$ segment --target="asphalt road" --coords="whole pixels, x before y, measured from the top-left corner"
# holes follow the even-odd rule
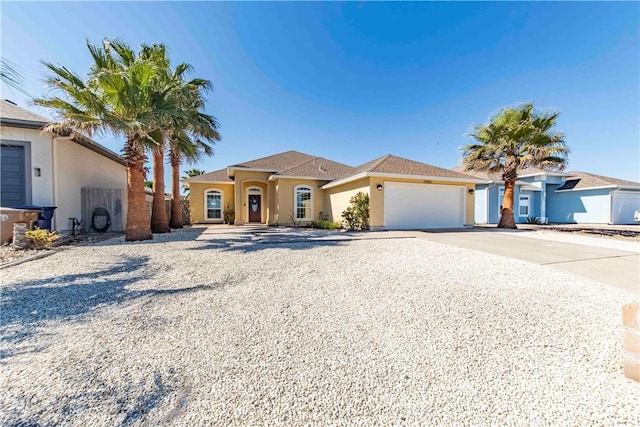
[[[640,292],[640,253],[577,244],[529,238],[520,236],[516,233],[503,233],[474,230],[472,231],[426,231],[422,233],[421,237],[437,242],[523,260],[547,266],[559,270],[576,274],[625,290],[637,296]]]

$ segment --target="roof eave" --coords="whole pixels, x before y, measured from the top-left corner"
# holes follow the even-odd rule
[[[272,174],[268,179],[268,181],[274,181],[278,179],[304,179],[308,180],[327,181],[332,181],[333,179],[334,178],[326,177],[321,178],[319,177],[304,176],[286,175],[282,175]]]
[[[531,177],[545,175],[555,176],[564,177],[570,177],[575,176],[570,174],[559,172],[536,172],[538,173],[534,173],[522,175],[518,174],[518,178]]]
[[[467,178],[445,177],[441,176],[419,175],[396,174],[390,173],[382,173],[372,172],[367,174],[372,177],[389,178],[395,178],[414,179],[434,181],[442,181],[459,182],[479,184],[487,184],[492,181],[471,177]]]
[[[182,180],[180,181],[184,184],[200,183],[207,184],[234,184],[234,181],[228,181],[208,180]]]
[[[17,119],[7,118],[0,118],[0,125],[14,127],[18,128],[35,129],[40,130],[49,123],[48,122],[34,121]]]
[[[230,178],[234,177],[234,172],[237,170],[247,171],[258,172],[268,172],[275,173],[279,171],[272,169],[254,168],[250,168],[239,166],[230,166],[228,167],[227,168],[227,173]]]
[[[601,186],[591,187],[567,189],[562,190],[558,189],[557,189],[553,192],[569,192],[584,191],[602,189],[615,189],[620,187],[613,185],[608,185],[606,186]]]
[[[74,142],[82,146],[122,165],[126,167],[126,162],[121,156],[87,137],[74,132],[70,132],[65,135],[65,132],[57,132],[50,132],[59,136],[66,136],[71,135]],[[0,119],[0,125],[25,129],[42,130],[49,122],[30,121],[24,120],[2,118],[4,119]]]
[[[321,188],[326,189],[331,188],[367,177],[390,178],[413,179],[435,181],[444,181],[465,183],[484,184],[492,183],[490,182],[492,181],[475,178],[463,178],[447,177],[423,175],[417,175],[395,174],[387,173],[366,172],[358,174],[339,180],[330,182]]]
[[[363,172],[349,177],[337,180],[332,181],[328,183],[321,187],[323,189],[333,188],[334,187],[360,179],[367,177],[369,173],[367,172]]]

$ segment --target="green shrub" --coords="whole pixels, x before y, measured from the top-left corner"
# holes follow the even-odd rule
[[[314,221],[310,224],[312,228],[324,229],[328,229],[332,230],[341,228],[341,224],[339,223],[321,219],[321,220]]]
[[[235,211],[233,207],[232,208],[230,204],[227,204],[226,208],[224,209],[223,216],[223,220],[225,224],[234,224],[235,220]]]
[[[350,206],[342,213],[343,221],[345,228],[350,231],[355,230],[364,230],[369,229],[369,218],[370,214],[369,209],[369,195],[363,192],[359,192],[350,199]]]
[[[31,240],[37,249],[47,249],[51,247],[53,243],[54,243],[60,239],[60,235],[56,232],[43,229],[35,228],[37,229],[27,231],[24,236]]]

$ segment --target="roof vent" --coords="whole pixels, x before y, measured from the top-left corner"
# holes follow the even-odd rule
[[[319,171],[325,172],[328,170],[326,169],[321,165],[319,165]]]

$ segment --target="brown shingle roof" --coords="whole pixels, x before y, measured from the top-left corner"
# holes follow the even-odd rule
[[[640,190],[640,183],[609,177],[578,171],[574,171],[566,173],[570,175],[570,176],[563,185],[556,190],[578,190],[586,188],[613,186],[620,188],[628,188]]]
[[[0,104],[0,118],[4,120],[15,120],[28,122],[32,122],[36,124],[43,125],[49,123],[51,120],[45,117],[39,115],[23,108],[17,105],[10,101],[6,100],[2,100]]]
[[[463,165],[459,165],[451,169],[457,172],[463,173],[482,179],[488,180],[494,182],[498,182],[502,181],[502,177],[499,172],[491,173],[486,172],[482,171],[466,171]]]
[[[291,168],[310,161],[314,159],[313,156],[292,150],[285,152],[257,159],[242,163],[231,165],[232,168],[245,168],[269,170],[269,171],[278,172]]]
[[[451,169],[460,172],[477,177],[483,179],[489,180],[495,182],[502,182],[502,174],[499,172],[469,171],[465,171],[464,165],[459,165]],[[518,169],[518,177],[526,176],[536,174],[543,174],[550,173],[564,175],[568,176],[567,173],[552,171],[548,171],[537,168],[529,167],[530,168]]]
[[[442,168],[389,154],[366,163],[355,168],[349,173],[337,179],[343,179],[363,173],[381,173],[405,175],[427,176],[434,177],[475,180],[476,178],[470,175],[449,169]]]
[[[226,182],[233,183],[232,179],[228,177],[227,168],[215,171],[199,175],[183,180],[183,182],[187,183],[194,182]]]
[[[538,174],[552,174],[568,176],[568,173],[556,171],[551,171],[533,167],[527,167],[529,168],[524,168],[519,170],[518,172],[518,176],[524,176]]]
[[[285,170],[281,171],[275,175],[287,176],[306,177],[326,180],[329,181],[333,180],[338,176],[350,173],[354,169],[350,166],[319,157],[316,157],[309,161]]]

